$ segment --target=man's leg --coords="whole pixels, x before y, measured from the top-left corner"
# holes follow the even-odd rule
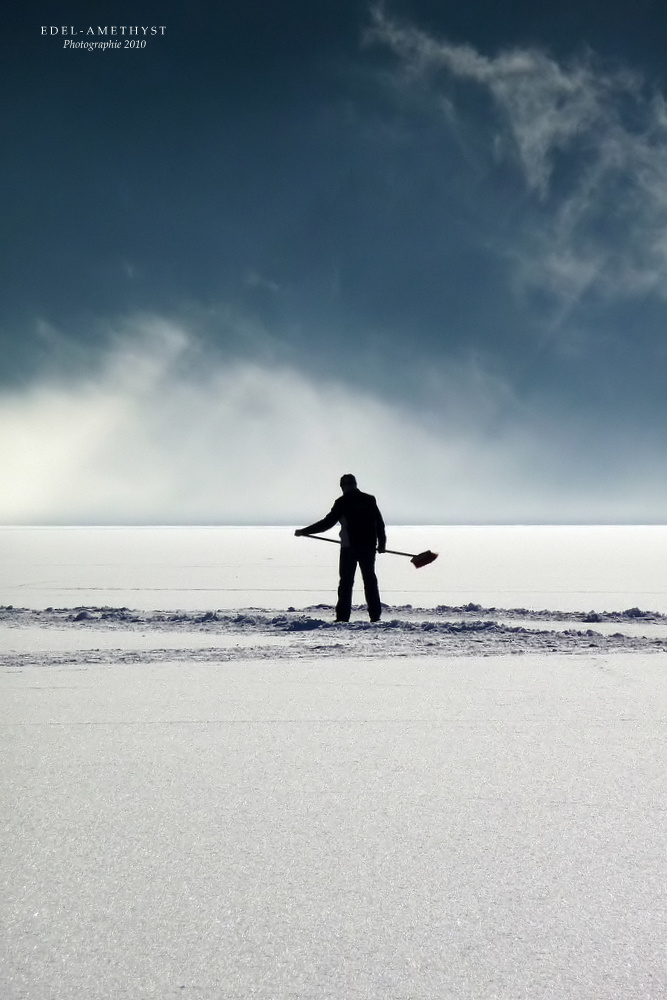
[[[369,616],[372,622],[380,619],[381,615],[381,603],[377,579],[375,572],[375,550],[361,550],[357,554],[363,578],[365,595]]]
[[[338,601],[336,607],[336,621],[349,621],[351,610],[353,585],[357,564],[357,556],[349,546],[341,546],[339,562],[339,574]]]

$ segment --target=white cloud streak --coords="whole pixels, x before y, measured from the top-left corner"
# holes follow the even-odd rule
[[[541,287],[566,300],[576,301],[593,285],[598,293],[611,298],[651,293],[667,295],[667,111],[663,95],[649,92],[636,73],[599,67],[592,57],[581,57],[564,66],[540,50],[514,49],[488,58],[469,46],[436,39],[410,25],[397,23],[378,8],[368,38],[391,49],[400,58],[407,87],[415,78],[431,80],[434,93],[446,103],[449,118],[454,106],[462,116],[468,113],[452,95],[450,83],[455,80],[476,86],[489,95],[496,111],[493,122],[485,122],[490,147],[514,151],[512,155],[537,203],[531,238],[514,250],[523,283]]]
[[[553,484],[559,444],[544,440],[544,422],[523,421],[489,431],[493,396],[502,407],[503,387],[475,372],[434,377],[423,386],[442,415],[418,415],[334,382],[315,382],[292,368],[212,359],[182,327],[158,319],[129,322],[96,374],[65,383],[47,379],[25,391],[0,397],[0,461],[3,471],[0,511],[1,523],[301,523],[323,515],[337,493],[340,473],[354,471],[363,487],[379,496],[390,523],[442,523],[633,519],[638,510],[633,483],[613,495],[603,483],[592,497],[590,488]],[[657,510],[664,491],[656,490]]]

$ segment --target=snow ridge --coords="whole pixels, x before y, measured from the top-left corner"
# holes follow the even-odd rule
[[[231,660],[342,657],[446,656],[515,654],[531,652],[560,653],[667,652],[667,616],[634,608],[623,612],[568,613],[554,610],[500,609],[472,605],[418,609],[408,606],[385,608],[382,622],[369,623],[362,608],[356,608],[351,623],[335,623],[331,606],[321,605],[278,612],[254,607],[239,611],[210,610],[198,612],[145,612],[122,607],[83,607],[36,610],[0,606],[0,621],[5,651],[0,651],[0,667],[13,670],[27,664],[59,666],[73,662],[96,664],[188,661],[227,662]],[[22,645],[12,641],[29,633],[40,638]],[[539,627],[548,621],[554,628]],[[596,628],[580,627],[595,623]]]

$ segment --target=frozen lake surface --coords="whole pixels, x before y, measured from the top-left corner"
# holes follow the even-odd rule
[[[294,536],[291,528],[182,527],[102,528],[0,528],[0,605],[35,608],[105,605],[153,610],[166,609],[299,608],[321,603],[332,604],[336,581],[337,550],[333,545]],[[389,547],[414,553],[429,549],[440,553],[437,561],[417,571],[404,557],[389,555],[378,557],[378,573],[383,599],[390,607],[410,604],[424,608],[471,603],[508,608],[621,611],[632,607],[667,612],[667,526],[529,527],[388,527]]]
[[[378,560],[385,613],[377,626],[358,607],[349,626],[332,623],[337,549],[278,528],[4,529],[0,529],[0,736],[3,849],[0,855],[0,997],[4,1000],[170,1000],[619,1000],[660,1000],[667,995],[667,825],[667,592],[664,574],[667,538],[664,528],[392,528],[391,547],[441,552],[438,561],[420,571],[395,555]]]

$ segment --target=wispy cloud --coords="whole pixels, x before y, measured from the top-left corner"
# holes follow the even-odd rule
[[[494,406],[501,410],[507,389],[475,368],[436,375],[423,383],[423,391],[442,405],[415,412],[331,380],[313,379],[291,367],[257,362],[214,360],[182,326],[162,320],[141,318],[127,323],[95,372],[67,379],[45,378],[26,391],[6,394],[0,400],[0,461],[3,470],[0,521],[6,523],[297,523],[323,514],[336,493],[339,474],[354,471],[363,487],[379,495],[389,522],[546,521],[651,518],[661,506],[662,483],[644,499],[631,476],[612,493],[607,480],[578,482],[580,467],[563,476],[564,443],[573,430],[565,425],[546,433],[544,415],[522,413],[520,421],[498,423],[490,432]]]
[[[664,97],[630,71],[601,65],[592,54],[581,55],[564,64],[538,49],[516,49],[488,56],[467,45],[452,44],[390,17],[377,7],[368,39],[391,49],[400,60],[405,87],[426,79],[445,109],[444,119],[472,114],[461,95],[461,85],[472,86],[489,97],[494,112],[476,124],[487,133],[488,148],[520,170],[532,203],[524,218],[523,241],[509,248],[518,265],[517,277],[526,285],[541,287],[566,302],[578,300],[589,288],[608,298],[652,293],[664,297],[667,291],[667,113]]]

